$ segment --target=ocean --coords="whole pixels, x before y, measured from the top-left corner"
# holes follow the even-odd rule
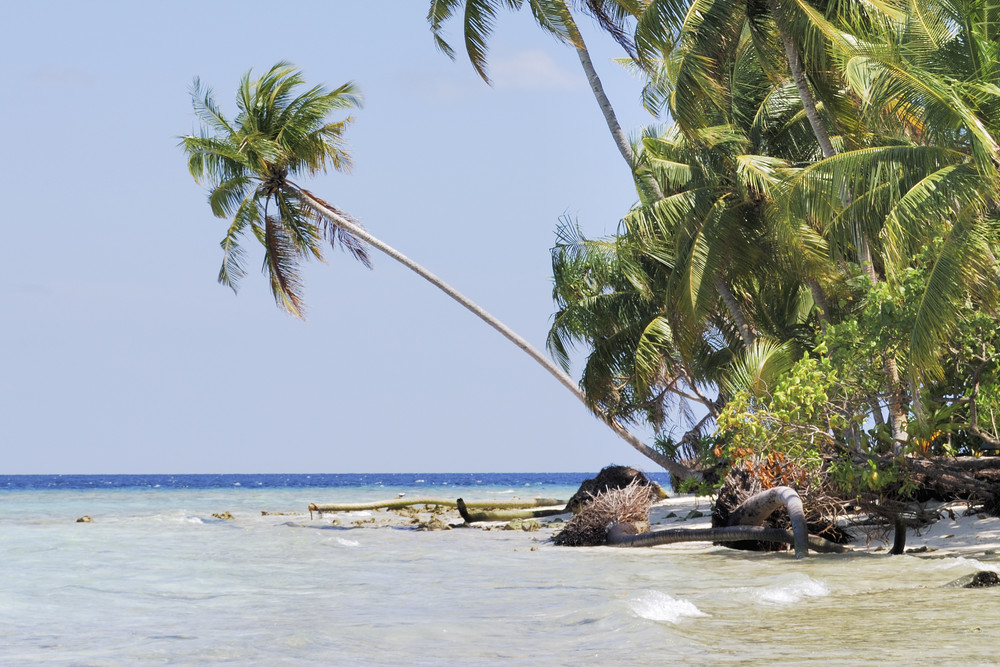
[[[550,542],[551,529],[536,532],[468,529],[439,531],[332,524],[331,515],[309,518],[309,503],[366,502],[404,494],[473,500],[543,497],[568,498],[588,473],[543,474],[0,476],[0,665],[495,665],[572,665],[584,663],[644,665],[825,664],[852,665],[901,664],[965,665],[998,663],[995,642],[1000,633],[999,589],[952,589],[946,583],[980,569],[998,570],[1000,561],[869,554],[815,555],[799,562],[786,553],[748,553],[705,545],[676,549],[559,548]],[[379,513],[358,512],[358,522]]]

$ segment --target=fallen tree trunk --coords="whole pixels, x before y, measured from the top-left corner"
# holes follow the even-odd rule
[[[397,509],[417,505],[434,505],[458,508],[458,501],[449,499],[418,497],[416,498],[402,498],[364,503],[330,504],[322,504],[310,503],[309,508],[311,518],[313,512],[317,512],[321,515],[326,512],[357,511],[376,509]],[[465,503],[465,506],[480,509],[519,509],[537,507],[565,506],[567,501],[547,498],[534,498],[534,499],[511,501],[472,501]]]
[[[525,519],[546,517],[569,513],[570,509],[564,508],[536,509],[513,509],[509,510],[493,509],[488,509],[474,512],[470,512],[468,508],[470,504],[465,503],[461,497],[457,501],[457,508],[464,521],[468,523],[487,521],[510,521],[516,519]]]
[[[727,527],[744,526],[761,526],[773,512],[782,507],[786,508],[792,524],[793,543],[795,548],[796,558],[803,558],[807,555],[809,535],[802,502],[797,492],[789,486],[778,486],[760,492],[747,499],[730,514]],[[784,541],[770,539],[764,541]]]
[[[749,540],[767,541],[791,544],[796,546],[796,558],[801,558],[799,546],[802,540],[791,531],[760,526],[736,526],[720,528],[690,529],[675,529],[661,530],[638,534],[629,534],[628,529],[617,523],[608,532],[608,545],[620,547],[646,547],[693,541],[726,542]],[[849,547],[835,543],[815,535],[807,535],[805,541],[807,548],[823,553],[843,553],[851,551]]]

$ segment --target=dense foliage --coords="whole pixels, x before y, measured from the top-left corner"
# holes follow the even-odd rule
[[[555,314],[549,350],[567,366],[574,345],[587,354],[581,381],[594,408],[624,423],[646,423],[658,431],[661,450],[698,468],[745,464],[775,483],[822,486],[846,494],[912,491],[906,458],[979,453],[1000,444],[997,366],[1000,135],[1000,5],[979,0],[901,0],[893,2],[651,0],[629,4],[637,51],[631,63],[648,79],[643,98],[650,111],[669,113],[671,125],[648,129],[635,144],[638,204],[623,217],[618,234],[608,239],[586,239],[571,221],[563,221],[553,253]],[[641,180],[652,175],[660,189],[655,197]]]

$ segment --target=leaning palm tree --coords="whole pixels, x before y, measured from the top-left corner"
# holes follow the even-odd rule
[[[366,244],[383,252],[414,271],[483,320],[535,360],[586,405],[586,396],[569,376],[521,336],[425,268],[367,232],[358,220],[305,189],[294,178],[314,175],[331,167],[341,171],[351,164],[342,139],[350,118],[333,123],[326,120],[333,112],[360,106],[360,97],[351,82],[331,91],[319,86],[302,91],[305,82],[301,73],[282,61],[258,79],[252,79],[249,71],[243,76],[237,94],[238,114],[231,121],[222,113],[210,89],[203,89],[197,79],[191,93],[195,112],[203,124],[200,134],[183,136],[181,144],[188,155],[189,170],[197,182],[208,184],[210,205],[215,216],[232,220],[222,244],[224,258],[218,279],[235,290],[244,274],[246,255],[239,242],[250,233],[264,246],[264,264],[277,305],[301,318],[304,304],[298,266],[309,257],[321,257],[323,241],[340,245],[366,266],[371,266]],[[614,420],[604,419],[608,426],[637,450],[681,479],[691,472],[652,449]]]

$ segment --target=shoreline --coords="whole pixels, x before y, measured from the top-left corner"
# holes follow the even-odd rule
[[[941,503],[928,507],[941,518],[916,529],[908,529],[905,555],[938,557],[957,556],[993,556],[1000,552],[1000,518],[982,514],[966,515],[967,505],[960,503]],[[439,530],[462,525],[461,515],[451,507],[431,509],[412,507],[399,511],[373,510],[330,512],[317,516],[315,520],[345,528],[411,528],[419,530]],[[650,529],[699,529],[711,527],[712,499],[691,494],[675,494],[654,504],[650,512]],[[486,531],[509,530],[537,531],[548,538],[555,534],[568,519],[569,513],[556,516],[523,520],[520,528],[509,526],[507,521],[483,521],[469,527]],[[850,528],[855,537],[849,545],[853,553],[886,554],[891,546],[892,534],[891,528],[882,540],[874,533],[871,538],[859,525]],[[687,542],[648,548],[676,551],[700,551],[726,549],[707,542]]]

